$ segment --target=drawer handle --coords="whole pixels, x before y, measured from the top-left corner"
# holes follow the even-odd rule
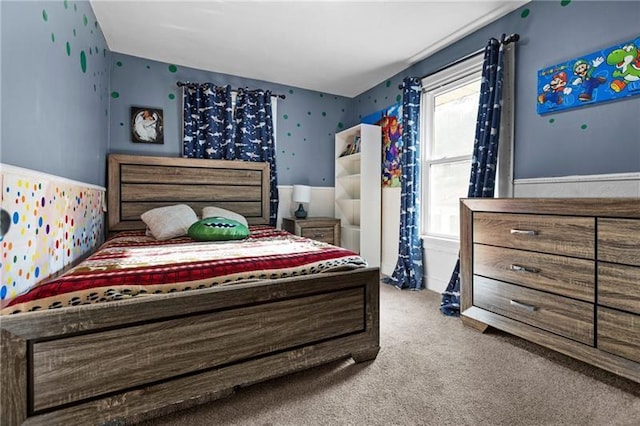
[[[314,234],[314,238],[323,238],[324,236],[324,234]]]
[[[539,273],[540,271],[539,269],[523,266],[515,264],[511,264],[510,266],[510,270],[514,271],[523,272],[535,273]]]
[[[538,231],[532,230],[531,230],[511,229],[510,232],[511,234],[518,235],[525,235],[534,236],[538,234]]]
[[[534,306],[519,302],[514,300],[510,300],[510,305],[520,308],[524,309],[530,312],[534,312],[536,309],[536,307]]]

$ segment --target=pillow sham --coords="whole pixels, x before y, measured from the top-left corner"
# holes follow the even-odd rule
[[[209,207],[204,207],[202,213],[202,217],[203,219],[211,217],[220,217],[225,218],[236,221],[248,227],[248,222],[246,218],[240,214],[235,212],[218,207],[211,206]]]
[[[142,221],[146,224],[152,236],[158,240],[164,240],[186,235],[189,228],[193,223],[198,221],[198,217],[190,206],[183,204],[169,206],[156,208],[145,212],[141,216]]]
[[[192,238],[199,241],[223,241],[244,239],[249,236],[249,230],[247,226],[237,221],[221,217],[209,217],[196,222],[191,225],[188,230],[188,235]]]

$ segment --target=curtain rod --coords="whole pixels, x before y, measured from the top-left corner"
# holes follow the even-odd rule
[[[485,47],[482,48],[468,54],[463,57],[449,63],[419,78],[422,79],[435,74],[465,61],[485,51]],[[512,42],[518,42],[520,37],[518,33],[514,33],[504,38],[506,39],[502,43],[506,45]],[[402,82],[398,87],[400,90],[404,87]]]
[[[185,86],[189,88],[194,88],[201,85],[207,85],[210,83],[205,83],[199,84],[201,83],[195,83],[187,81],[185,82],[180,81],[176,82],[177,86],[181,87]],[[282,94],[273,94],[270,96],[276,97],[282,99],[286,99],[286,95]],[[236,92],[237,94],[237,90],[232,90],[232,92]]]

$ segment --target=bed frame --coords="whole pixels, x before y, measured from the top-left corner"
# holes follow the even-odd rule
[[[2,425],[101,424],[127,424],[230,395],[238,388],[350,356],[357,362],[375,359],[379,350],[379,268],[369,268],[346,272],[272,280],[91,305],[0,317],[0,417]],[[185,202],[197,211],[206,205],[218,205],[244,214],[252,224],[268,223],[268,164],[262,163],[123,155],[109,155],[108,214],[109,232],[142,228],[139,214],[151,207]]]

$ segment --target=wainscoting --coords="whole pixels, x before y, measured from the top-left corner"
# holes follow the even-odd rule
[[[581,198],[604,197],[640,197],[640,173],[622,173],[620,174],[609,174],[545,178],[523,179],[515,179],[514,184],[514,195],[519,198],[530,197],[577,197]]]
[[[305,206],[309,217],[334,217],[334,187],[311,187],[311,202]],[[293,185],[278,185],[279,198],[279,202],[277,228],[281,228],[282,220],[283,217],[293,217],[298,204],[292,202],[292,197]]]

